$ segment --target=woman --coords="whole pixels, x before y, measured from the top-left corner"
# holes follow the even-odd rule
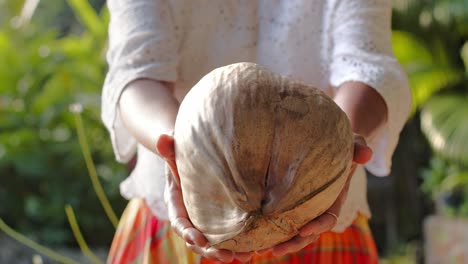
[[[377,263],[378,257],[367,222],[370,214],[366,198],[366,180],[363,166],[357,165],[338,199],[326,213],[306,225],[294,239],[262,252],[241,254],[212,248],[200,232],[191,225],[182,202],[180,190],[170,173],[164,174],[165,163],[177,175],[171,134],[180,101],[193,85],[203,76],[214,68],[241,61],[256,62],[276,72],[319,88],[332,97],[347,115],[356,134],[354,163],[363,165],[375,175],[389,175],[391,157],[410,108],[410,95],[407,81],[391,50],[391,1],[351,0],[260,0],[220,1],[198,0],[115,0],[108,2],[111,18],[109,29],[109,70],[103,90],[103,120],[110,132],[117,160],[125,163],[138,153],[137,165],[128,179],[121,184],[121,193],[131,200],[123,216],[109,255],[108,263],[207,263],[250,260],[254,263],[291,263],[298,261],[320,263]]]

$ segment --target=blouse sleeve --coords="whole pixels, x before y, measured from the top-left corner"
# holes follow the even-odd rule
[[[388,121],[386,126],[370,144],[374,152],[373,159],[365,166],[373,175],[382,176],[390,174],[391,159],[399,139],[399,135],[408,116],[411,104],[411,96],[408,82],[405,75],[393,54],[391,43],[391,15],[392,5],[390,0],[336,0],[333,7],[334,11],[330,22],[332,35],[331,39],[332,43],[330,73],[330,82],[333,87],[338,87],[346,81],[360,81],[376,89],[386,102],[388,110]]]
[[[177,54],[178,46],[170,6],[165,0],[113,0],[107,2],[111,17],[109,27],[109,46],[107,54],[107,60],[109,67],[105,80],[102,93],[102,117],[104,124],[109,131],[116,159],[121,162],[126,162],[131,159],[136,150],[136,141],[124,127],[117,108],[120,95],[128,83],[140,78],[149,78],[161,81],[175,82],[177,75]]]

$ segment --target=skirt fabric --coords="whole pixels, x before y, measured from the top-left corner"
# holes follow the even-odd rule
[[[110,250],[107,263],[112,264],[127,264],[131,263],[140,264],[211,264],[221,263],[203,258],[185,247],[185,243],[170,227],[169,222],[158,220],[151,212],[142,199],[132,199],[123,213]],[[255,255],[249,263],[329,263],[340,264],[355,263],[359,264],[378,263],[378,255],[366,217],[358,215],[353,224],[341,233],[328,232],[322,234],[318,240],[298,252],[280,257],[276,257],[270,254],[260,255]],[[235,261],[232,263],[241,263]]]

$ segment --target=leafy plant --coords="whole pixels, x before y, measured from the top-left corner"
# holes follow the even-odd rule
[[[429,140],[435,152],[447,159],[455,163],[468,164],[468,146],[467,142],[468,130],[468,97],[461,94],[446,94],[430,99],[425,105],[421,114],[421,126],[423,131]]]
[[[18,14],[18,10],[11,8],[13,1],[0,2],[0,10],[8,10],[9,19],[2,20],[0,31],[0,173],[0,200],[5,202],[0,203],[0,217],[16,229],[37,241],[53,244],[70,243],[74,240],[63,209],[65,204],[70,204],[76,211],[85,236],[91,244],[108,245],[114,232],[113,226],[105,216],[96,195],[92,190],[85,163],[75,129],[75,115],[68,110],[71,104],[77,103],[83,106],[82,116],[86,135],[91,147],[90,152],[95,163],[97,172],[114,208],[121,212],[125,204],[118,192],[118,184],[126,175],[126,168],[114,162],[114,158],[107,134],[100,120],[100,91],[106,69],[104,58],[108,17],[105,7],[99,14],[84,0],[70,0],[71,11],[80,21],[67,22],[73,30],[65,33],[63,28],[49,28],[38,19],[48,13],[37,13],[33,18],[33,22],[18,28],[11,27],[11,19]],[[41,11],[41,5],[49,1],[41,1],[37,12]],[[39,23],[34,23],[37,16]]]
[[[424,173],[423,190],[431,195],[434,200],[460,200],[447,207],[454,210],[451,214],[467,216],[464,208],[468,208],[468,183],[467,179],[468,169],[468,104],[468,40],[468,3],[464,0],[403,1],[395,1],[395,10],[394,23],[398,30],[394,32],[393,38],[394,52],[408,74],[413,94],[413,114],[420,111],[421,123],[421,128],[434,152],[434,157],[429,168]]]
[[[384,258],[380,259],[380,263],[385,264],[413,264],[418,263],[417,258],[418,260],[418,252],[419,246],[417,243],[413,241],[406,244],[402,244],[397,247],[393,252]]]
[[[449,216],[455,216],[468,217],[468,168],[449,162],[437,156],[431,159],[430,167],[425,169],[423,172],[424,180],[422,187],[423,191],[429,195],[436,202],[438,213]]]

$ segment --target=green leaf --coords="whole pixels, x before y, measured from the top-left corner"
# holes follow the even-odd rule
[[[101,11],[100,14],[101,20],[104,24],[107,27],[109,23],[110,19],[110,14],[108,8],[105,6],[104,6]]]
[[[465,96],[459,95],[441,95],[434,97],[428,101],[422,110],[421,115],[421,127],[429,142],[433,149],[442,156],[447,159],[465,164],[468,164],[468,117],[468,100]]]
[[[460,53],[462,60],[463,60],[466,73],[467,75],[468,73],[468,41],[466,41],[462,48]]]
[[[449,175],[442,181],[441,186],[441,191],[444,191],[449,192],[455,189],[455,188],[464,186],[468,187],[468,171],[463,171],[465,172],[460,172],[455,174]]]
[[[457,83],[463,79],[463,72],[456,69],[438,65],[427,65],[424,69],[420,69],[414,72],[410,72],[408,77],[409,79],[413,97],[413,111],[420,107],[433,95],[437,92],[449,86]]]
[[[69,36],[62,38],[57,41],[59,49],[63,52],[65,56],[75,59],[78,59],[84,57],[89,57],[90,54],[93,54],[92,50],[92,38],[88,38],[81,36]]]
[[[424,104],[432,95],[441,90],[457,83],[464,78],[464,73],[460,70],[451,66],[449,56],[440,41],[436,41],[432,47],[414,35],[408,32],[398,31],[393,31],[392,43],[395,55],[407,73],[409,79],[413,97],[412,112],[414,112]]]
[[[392,34],[392,40],[393,50],[399,62],[404,66],[406,70],[411,71],[418,65],[427,65],[433,63],[433,59],[431,53],[426,45],[419,39],[415,36],[408,32],[394,30]]]
[[[433,12],[434,14],[434,18],[440,23],[447,26],[447,25],[454,24],[455,28],[462,34],[468,34],[468,2],[465,0],[438,0],[440,1],[435,1],[434,6]]]
[[[0,52],[4,51],[4,50],[9,48],[10,46],[10,42],[8,37],[5,32],[1,32],[0,30]]]
[[[42,218],[41,211],[41,202],[39,197],[32,195],[25,197],[24,211],[25,210],[26,215],[32,218],[38,219]]]
[[[29,177],[36,178],[44,174],[49,169],[47,165],[47,155],[45,155],[45,150],[39,144],[37,137],[37,130],[27,128],[23,128],[13,131],[5,131],[0,134],[0,142],[4,147],[9,160],[11,161],[17,173],[25,177]]]
[[[64,101],[64,98],[70,97],[71,86],[70,75],[64,70],[59,72],[46,82],[41,93],[35,99],[32,106],[32,110],[36,113],[43,113],[46,109],[55,105],[56,103]]]
[[[96,37],[101,38],[105,37],[106,33],[106,25],[102,22],[100,18],[96,12],[87,0],[67,0],[68,3],[77,17],[80,22]]]

